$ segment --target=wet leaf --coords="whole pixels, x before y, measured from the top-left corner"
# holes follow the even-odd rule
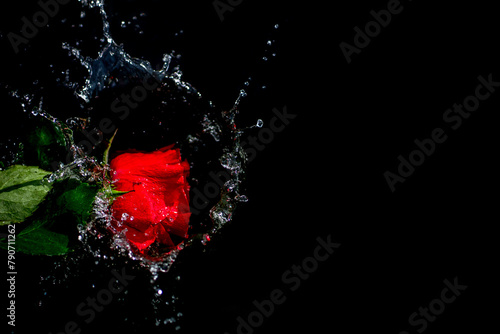
[[[43,178],[50,173],[37,167],[17,165],[15,165],[5,170],[0,172],[0,225],[4,225],[12,223],[19,223],[31,216],[38,206],[44,199],[51,188],[48,184],[42,183]]]
[[[69,249],[68,246],[69,240],[68,236],[58,233],[50,231],[44,228],[40,228],[23,234],[23,231],[20,232],[16,240],[16,251],[26,253],[24,254],[39,255],[62,255],[68,253]]]
[[[66,234],[72,234],[76,229],[77,224],[81,224],[85,225],[88,221],[91,214],[95,197],[99,189],[97,186],[87,184],[75,179],[68,179],[55,182],[51,191],[44,202],[30,220],[31,224],[26,227],[22,232],[27,233],[42,227]]]
[[[26,163],[40,166],[43,169],[53,169],[63,158],[66,152],[66,145],[64,137],[60,129],[48,120],[43,118],[41,119],[37,119],[36,123],[32,125],[34,128],[27,137],[27,141],[24,150],[24,156]]]
[[[92,211],[92,206],[96,195],[99,190],[97,186],[87,184],[75,179],[65,179],[67,180],[57,181],[53,184],[52,190],[35,214],[28,219],[28,225],[18,235],[16,242],[16,250],[31,255],[59,255],[66,254],[69,250],[69,236],[75,234],[77,224],[87,224]],[[5,243],[0,243],[0,247],[5,248]]]
[[[90,185],[86,183],[80,183],[75,189],[69,190],[63,193],[57,200],[57,206],[61,208],[61,212],[66,212],[71,214],[75,217],[78,222],[82,224],[86,224],[91,214],[93,202],[98,191],[98,187]]]

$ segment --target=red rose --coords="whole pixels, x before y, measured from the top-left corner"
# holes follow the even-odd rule
[[[113,226],[116,230],[120,231],[126,228],[126,238],[141,251],[145,250],[155,241],[162,245],[172,248],[176,246],[171,237],[173,235],[186,239],[190,215],[189,204],[189,185],[187,181],[190,167],[186,160],[182,161],[179,149],[173,149],[172,145],[149,153],[134,151],[129,151],[118,156],[111,161],[110,166],[113,171],[112,176],[117,191],[131,191],[114,199],[112,206],[113,220]]]

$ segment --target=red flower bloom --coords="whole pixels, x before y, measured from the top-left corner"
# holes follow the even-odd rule
[[[173,235],[183,238],[187,238],[187,233],[190,215],[189,204],[189,185],[187,181],[190,166],[186,160],[182,161],[179,149],[173,149],[173,145],[149,153],[134,151],[129,151],[118,156],[111,161],[110,166],[113,171],[112,176],[117,191],[131,191],[114,199],[112,206],[113,218],[113,225],[116,230],[120,231],[126,228],[126,238],[141,251],[145,250],[155,241],[162,245],[174,248],[175,244],[171,237]]]

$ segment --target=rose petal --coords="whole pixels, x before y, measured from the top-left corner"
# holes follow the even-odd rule
[[[117,156],[111,161],[110,165],[113,170],[112,179],[117,191],[131,191],[119,197],[113,202],[113,217],[117,220],[113,223],[118,231],[127,228],[127,239],[141,251],[150,246],[155,240],[164,245],[171,247],[175,246],[171,239],[169,233],[185,239],[189,226],[190,211],[189,206],[189,185],[187,181],[190,169],[189,164],[186,160],[182,161],[179,149],[172,149],[173,145],[149,153],[136,151],[130,151]],[[123,225],[117,224],[120,220]]]
[[[136,247],[141,251],[148,247],[154,242],[156,238],[156,234],[153,225],[145,231],[139,231],[131,227],[129,227],[126,233],[127,239]]]

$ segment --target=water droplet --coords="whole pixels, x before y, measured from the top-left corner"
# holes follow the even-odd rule
[[[227,153],[223,155],[220,160],[222,166],[228,169],[232,170],[236,170],[240,168],[240,163],[235,159],[234,154],[230,153]]]
[[[257,127],[262,128],[264,124],[263,120],[262,119],[258,119],[256,125]]]
[[[238,195],[234,198],[238,201],[241,202],[248,202],[248,200],[247,196],[243,195]]]

